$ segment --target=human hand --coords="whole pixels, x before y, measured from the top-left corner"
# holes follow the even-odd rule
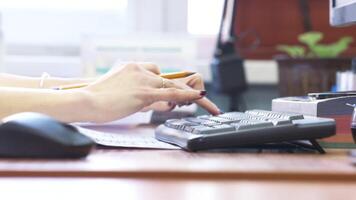
[[[195,101],[203,98],[205,92],[198,89],[194,89],[186,85],[182,82],[175,81],[161,78],[159,70],[156,65],[148,63],[128,63],[130,64],[125,64],[118,68],[112,70],[89,85],[81,89],[91,96],[93,108],[95,115],[92,121],[97,122],[105,122],[110,121],[124,117],[141,110],[146,107],[154,103],[163,101],[168,102],[182,103]]]
[[[182,83],[186,86],[183,88],[191,88],[197,90],[205,91],[205,88],[203,78],[200,74],[197,73],[192,75],[181,79],[177,79],[177,81]],[[204,97],[200,99],[193,101],[196,103],[201,107],[208,111],[211,114],[216,115],[221,114],[221,112],[219,108],[211,101],[208,98]],[[186,104],[190,104],[192,102],[187,101]]]
[[[183,78],[172,80],[174,82],[182,88],[187,89],[193,89],[198,90],[205,91],[204,82],[202,76],[197,73],[190,76]],[[176,105],[182,106],[185,105],[189,105],[193,103],[192,101],[188,101],[182,102],[170,101],[172,102],[156,102],[149,106],[145,107],[142,111],[152,110],[161,111],[169,111],[175,108]],[[196,103],[200,106],[206,110],[211,114],[216,115],[221,113],[220,109],[212,102],[208,99],[208,98],[204,97],[203,98],[193,101]]]

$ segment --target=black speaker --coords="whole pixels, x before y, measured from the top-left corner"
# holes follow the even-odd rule
[[[213,83],[212,85],[215,92],[219,93],[228,94],[228,95],[241,93],[247,89],[247,85],[245,75],[243,64],[245,62],[241,58],[236,55],[230,55],[228,56],[216,57],[212,60],[211,67]]]
[[[235,42],[238,38],[234,31],[235,23],[235,19],[237,7],[237,0],[225,0],[224,5],[223,12],[218,35],[216,48],[213,59],[211,63],[211,68],[213,83],[212,81],[212,86],[215,92],[224,94],[230,97],[230,106],[229,111],[238,111],[241,104],[244,104],[242,94],[247,88],[247,84],[245,76],[244,67],[244,62],[236,50],[235,46]]]

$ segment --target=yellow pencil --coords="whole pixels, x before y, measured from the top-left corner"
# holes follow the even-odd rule
[[[165,73],[159,75],[163,78],[170,79],[174,79],[187,77],[192,75],[196,73],[195,72],[183,71],[179,72]]]
[[[160,74],[160,77],[168,79],[174,79],[187,77],[192,75],[196,73],[195,72],[183,71],[179,72],[167,73]],[[62,90],[75,89],[84,87],[88,85],[87,83],[83,83],[85,84],[80,84],[66,85],[53,88],[53,89],[58,90]]]

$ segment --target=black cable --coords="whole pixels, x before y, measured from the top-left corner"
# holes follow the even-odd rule
[[[217,43],[216,48],[219,49],[220,49],[220,48],[222,45],[222,38],[223,24],[224,20],[225,22],[226,12],[228,1],[229,0],[225,0],[224,2],[223,11],[220,24],[219,29],[217,40]]]
[[[308,0],[299,0],[299,5],[302,16],[304,31],[307,32],[314,30],[312,28],[310,13],[310,10],[308,2]]]

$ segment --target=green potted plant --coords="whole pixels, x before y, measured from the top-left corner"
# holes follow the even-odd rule
[[[298,96],[305,95],[310,92],[315,92],[330,91],[333,85],[335,85],[336,73],[338,71],[346,70],[350,69],[351,63],[351,58],[339,57],[349,46],[349,44],[353,41],[352,37],[342,37],[336,42],[329,44],[321,44],[320,42],[323,38],[323,34],[319,32],[308,32],[299,35],[298,39],[303,45],[281,45],[277,46],[278,51],[286,52],[287,56],[280,56],[276,57],[279,73],[279,88],[281,96]]]

